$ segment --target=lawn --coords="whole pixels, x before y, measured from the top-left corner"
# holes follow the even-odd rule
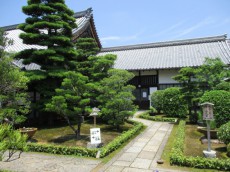
[[[94,128],[92,123],[88,122],[90,121],[86,121],[82,124],[81,131],[81,140],[77,140],[75,135],[68,125],[60,126],[49,128],[41,127],[43,128],[38,128],[38,130],[32,138],[31,140],[38,143],[43,144],[52,144],[68,146],[76,146],[87,147],[87,142],[90,142],[90,128]],[[102,143],[105,145],[111,141],[116,137],[120,135],[123,131],[126,131],[132,127],[132,125],[131,124],[125,123],[125,125],[121,126],[120,130],[118,131],[112,128],[111,126],[100,123],[97,123],[96,128],[100,128],[101,129],[101,133]]]
[[[202,153],[203,150],[207,149],[207,144],[200,144],[202,143],[198,140],[204,135],[197,131],[197,126],[195,125],[186,125],[185,144],[184,142],[185,150],[184,152],[186,156],[203,156]],[[177,127],[178,129],[178,124],[175,124],[172,131],[167,143],[165,147],[161,158],[164,160],[164,164],[158,165],[158,167],[171,169],[178,170],[182,170],[196,172],[216,172],[219,170],[207,169],[199,169],[186,167],[172,166],[170,165],[170,161],[169,156],[170,158],[170,152],[173,146],[173,143],[176,137]],[[212,150],[213,148],[216,152],[217,150],[217,156],[221,158],[226,158],[226,145],[222,144],[211,144]]]
[[[190,156],[203,156],[203,152],[202,151],[207,149],[208,148],[208,144],[202,144],[200,140],[201,137],[204,136],[203,134],[197,131],[197,126],[195,125],[186,125],[186,136],[190,136],[189,137],[185,137],[185,149],[184,151],[185,155]],[[226,152],[227,154],[227,149],[225,144],[217,144],[211,143],[211,149],[216,151],[217,153],[217,157],[220,158],[227,158]]]

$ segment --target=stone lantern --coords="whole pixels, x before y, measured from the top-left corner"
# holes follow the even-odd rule
[[[89,116],[95,117],[94,118],[94,127],[96,127],[96,117],[98,116],[98,112],[100,112],[100,110],[98,108],[94,107],[93,109],[92,107],[92,112]]]
[[[206,103],[201,104],[203,112],[203,120],[206,120],[207,125],[207,129],[208,149],[203,151],[203,152],[205,156],[205,157],[210,158],[215,158],[216,156],[216,151],[211,150],[210,129],[210,121],[213,120],[214,120],[213,109],[214,104],[208,102],[204,102]]]

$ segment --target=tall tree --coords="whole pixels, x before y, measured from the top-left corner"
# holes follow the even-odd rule
[[[120,125],[124,124],[125,119],[126,119],[131,116],[133,112],[136,108],[134,104],[133,105],[133,100],[135,99],[134,95],[132,93],[135,88],[135,87],[131,85],[127,85],[127,82],[133,78],[134,76],[133,74],[128,72],[129,71],[114,69],[110,69],[108,75],[109,73],[109,76],[101,81],[101,87],[99,87],[100,95],[98,99],[102,104],[100,108],[102,108],[102,112],[101,117],[111,125],[119,129]]]
[[[76,27],[75,20],[73,16],[74,12],[67,7],[64,0],[28,0],[28,5],[23,7],[22,9],[25,14],[29,16],[26,20],[24,24],[19,25],[19,29],[25,32],[20,34],[20,38],[24,41],[22,42],[26,44],[38,45],[40,49],[30,49],[22,51],[18,53],[17,58],[24,59],[23,63],[27,64],[32,62],[37,64],[41,66],[41,71],[27,71],[28,75],[33,82],[35,88],[37,92],[41,93],[43,100],[49,100],[54,93],[55,88],[59,87],[64,74],[68,69],[75,68],[73,61],[75,60],[76,52],[74,48],[74,45],[71,40],[72,36],[72,29]],[[41,87],[45,85],[45,88]]]
[[[89,90],[88,77],[82,75],[82,74],[74,72],[75,71],[71,71],[66,73],[66,78],[64,79],[62,83],[61,88],[57,89],[56,90],[56,95],[52,97],[52,101],[50,103],[46,104],[46,110],[55,112],[62,116],[76,135],[79,140],[80,138],[80,132],[83,115],[87,112],[91,111],[90,110],[89,106],[90,100],[88,97]],[[77,122],[78,127],[75,129],[73,123],[72,124],[73,121]]]

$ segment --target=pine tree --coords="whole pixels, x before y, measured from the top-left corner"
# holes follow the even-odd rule
[[[60,88],[56,89],[56,95],[52,97],[52,101],[50,103],[46,104],[46,110],[55,112],[62,116],[76,135],[79,140],[80,138],[80,132],[83,115],[90,110],[89,107],[90,100],[88,97],[89,89],[90,85],[86,83],[88,83],[88,77],[82,75],[82,74],[72,71],[66,73],[66,78],[64,79]],[[74,128],[73,121],[77,122],[78,127],[77,128],[77,129]]]
[[[28,44],[41,46],[40,49],[30,49],[22,51],[18,53],[17,58],[24,59],[23,63],[27,64],[32,62],[37,64],[41,66],[41,71],[27,71],[27,74],[32,81],[33,86],[37,92],[39,92],[42,96],[44,101],[46,101],[50,99],[54,93],[55,87],[56,89],[60,85],[66,71],[70,69],[75,68],[73,61],[75,60],[76,52],[74,48],[74,45],[71,40],[72,36],[72,29],[76,27],[75,20],[73,16],[74,12],[67,7],[64,0],[28,0],[28,5],[23,7],[22,9],[25,14],[29,16],[26,20],[24,24],[19,25],[19,29],[20,29],[26,33],[20,33],[20,37],[23,41],[23,43]],[[44,103],[42,101],[43,107]]]
[[[76,46],[77,52],[76,71],[80,72],[83,75],[88,77],[90,82],[91,88],[89,95],[89,96],[91,100],[91,107],[95,107],[99,105],[99,102],[95,99],[101,94],[98,92],[98,88],[101,87],[100,82],[103,79],[108,76],[108,70],[111,69],[114,64],[115,59],[116,61],[116,56],[111,54],[110,54],[103,56],[96,56],[96,54],[99,50],[95,40],[92,38],[79,38],[77,41]]]
[[[100,107],[102,109],[101,113],[102,112],[101,116],[103,120],[104,120],[109,124],[113,126],[118,130],[120,127],[120,125],[124,124],[125,120],[126,119],[131,116],[136,109],[136,106],[132,103],[135,98],[133,94],[131,93],[134,91],[135,87],[131,85],[128,85],[127,82],[131,80],[134,76],[135,75],[125,70],[114,69],[110,69],[108,73],[109,76],[105,78],[101,81],[101,86],[99,90],[101,94],[100,95],[97,99],[102,103]]]

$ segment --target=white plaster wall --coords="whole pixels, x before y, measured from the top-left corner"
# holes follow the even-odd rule
[[[172,79],[172,77],[178,74],[178,70],[159,70],[159,84],[174,83],[178,83],[178,82]]]

